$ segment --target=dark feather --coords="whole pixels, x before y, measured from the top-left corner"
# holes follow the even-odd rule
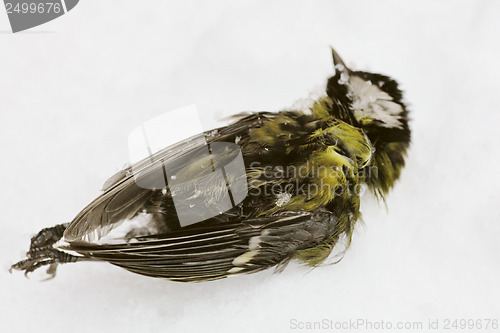
[[[153,277],[187,281],[200,281],[221,278],[232,274],[258,271],[285,262],[298,250],[323,243],[335,228],[335,219],[328,211],[319,211],[306,213],[286,214],[279,216],[255,218],[234,223],[219,223],[212,221],[206,223],[206,227],[189,228],[161,236],[139,238],[137,242],[101,245],[82,241],[73,241],[66,248],[97,259],[106,261],[134,272]],[[253,250],[255,254],[245,261],[241,256],[252,253]],[[253,245],[250,241],[254,236],[256,241]],[[242,258],[239,263],[237,258]]]

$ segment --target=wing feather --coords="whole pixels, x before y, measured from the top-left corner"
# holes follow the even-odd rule
[[[125,171],[121,171],[116,175],[112,176],[106,183],[104,187],[107,190],[103,193],[80,212],[73,220],[64,233],[65,240],[70,241],[81,240],[86,238],[92,241],[91,233],[101,229],[108,231],[120,222],[133,216],[143,209],[145,205],[151,197],[158,193],[158,190],[144,188],[137,185],[138,182],[148,182],[147,178],[156,175],[160,172],[163,173],[163,167],[164,163],[171,163],[180,158],[186,154],[202,147],[206,144],[204,135],[194,137],[168,147],[156,153],[151,157],[140,161]]]
[[[135,215],[142,210],[152,197],[160,191],[143,188],[137,185],[138,181],[144,183],[149,182],[148,177],[154,177],[163,172],[163,167],[166,163],[171,166],[180,165],[175,161],[183,161],[182,158],[205,147],[207,142],[235,141],[235,137],[247,135],[250,128],[257,126],[266,118],[271,117],[273,113],[265,112],[232,117],[236,122],[230,125],[208,132],[197,135],[165,148],[127,168],[118,172],[105,182],[103,188],[104,192],[81,211],[73,220],[64,233],[65,241],[87,240],[94,240],[94,233],[98,239],[125,220]]]
[[[327,240],[335,226],[335,219],[330,212],[322,211],[315,212],[287,213],[282,215],[256,218],[229,224],[212,222],[208,227],[187,229],[178,232],[172,235],[168,234],[154,239],[147,237],[135,243],[107,244],[98,244],[79,241],[71,242],[67,249],[95,258],[143,275],[181,281],[202,281],[222,278],[233,274],[253,272],[280,264],[292,257],[295,252],[303,248],[318,245]]]

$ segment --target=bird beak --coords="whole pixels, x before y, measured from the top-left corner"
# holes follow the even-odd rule
[[[334,49],[335,48],[331,47],[333,61],[335,69],[336,70],[338,70],[342,72],[345,71],[350,72],[350,70],[345,64],[341,58],[338,54]]]

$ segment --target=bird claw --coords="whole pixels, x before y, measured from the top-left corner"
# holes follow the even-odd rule
[[[56,275],[57,261],[55,256],[52,258],[48,257],[42,258],[38,257],[26,259],[13,264],[9,270],[10,274],[14,270],[20,271],[24,271],[25,277],[29,279],[29,274],[33,272],[39,268],[48,265],[50,265],[46,272],[50,275],[46,280],[52,279]]]
[[[29,273],[34,271],[43,266],[50,265],[46,272],[50,275],[47,279],[51,279],[55,276],[58,263],[77,261],[72,256],[53,248],[53,245],[62,238],[64,231],[69,224],[60,224],[53,227],[44,229],[31,238],[30,247],[29,251],[26,253],[27,259],[22,260],[12,265],[8,272],[12,273],[12,270],[24,271],[25,278],[29,278]]]

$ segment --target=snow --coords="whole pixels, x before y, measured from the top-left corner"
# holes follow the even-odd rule
[[[421,321],[425,328],[431,320],[499,318],[500,211],[498,129],[500,114],[498,103],[500,5],[498,1],[255,1],[183,1],[141,2],[125,0],[117,4],[100,1],[81,1],[71,12],[58,19],[24,33],[12,35],[5,12],[0,10],[0,34],[2,57],[0,64],[0,120],[2,228],[0,322],[1,332],[152,332],[296,332],[294,323],[326,320]],[[348,67],[380,72],[399,80],[411,109],[413,142],[403,175],[385,205],[367,197],[362,201],[363,223],[358,225],[351,246],[340,263],[311,270],[292,264],[279,274],[269,272],[200,284],[183,284],[146,278],[100,262],[62,265],[55,279],[47,282],[28,280],[19,273],[8,274],[9,265],[23,257],[31,236],[42,228],[69,221],[98,194],[103,182],[128,161],[127,135],[138,125],[167,111],[195,103],[204,129],[223,125],[215,120],[243,111],[280,110],[307,96],[333,72],[330,45],[340,54]]]
[[[289,202],[292,196],[290,193],[286,192],[282,192],[277,195],[276,204],[277,206],[281,207],[288,202]]]

